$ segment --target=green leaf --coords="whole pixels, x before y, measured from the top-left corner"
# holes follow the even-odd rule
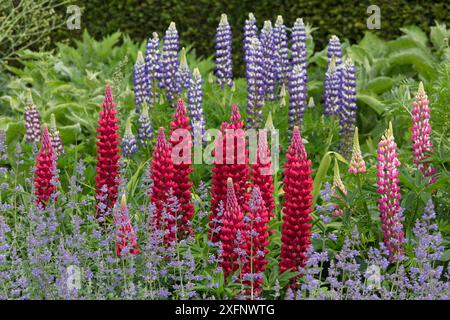
[[[357,95],[357,100],[365,104],[374,110],[378,115],[382,114],[385,108],[384,104],[376,97],[365,94],[359,93]]]
[[[326,155],[323,156],[316,174],[314,178],[312,196],[313,194],[313,203],[316,203],[317,198],[319,194],[321,187],[325,179],[326,175],[331,163],[331,155],[331,151],[324,154]]]
[[[380,94],[392,88],[392,86],[400,80],[400,78],[396,79],[390,77],[384,76],[380,76],[369,81],[366,85],[364,89],[365,91],[369,91],[374,93],[376,94]]]

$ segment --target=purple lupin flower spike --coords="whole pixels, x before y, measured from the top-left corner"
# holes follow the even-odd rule
[[[137,57],[133,70],[134,89],[134,93],[135,109],[136,113],[139,113],[142,106],[146,100],[147,88],[147,84],[145,70],[145,62],[141,51],[139,51]]]
[[[296,126],[300,127],[303,121],[303,116],[307,103],[306,98],[307,92],[306,81],[306,70],[300,65],[295,65],[290,73],[289,78],[288,86],[289,98],[289,130],[291,131]]]
[[[190,86],[190,84],[192,76],[187,61],[186,53],[186,49],[183,47],[181,51],[181,58],[179,70],[179,74],[181,85],[184,89],[188,89]]]
[[[389,260],[393,262],[401,260],[404,252],[403,245],[404,239],[402,209],[400,205],[400,201],[401,197],[399,183],[399,169],[400,163],[397,157],[396,146],[393,134],[392,124],[390,123],[388,128],[378,144],[377,157],[378,162],[377,165],[378,186],[377,191],[380,196],[378,203],[378,207],[380,212],[380,216],[385,244],[389,254]]]
[[[247,122],[248,128],[257,128],[260,126],[262,118],[262,108],[264,104],[264,61],[261,43],[257,37],[250,39],[252,40],[248,51],[246,72],[248,97],[247,98]]]
[[[333,35],[330,39],[328,44],[327,51],[327,61],[328,65],[330,65],[332,57],[334,56],[336,61],[335,62],[338,67],[342,62],[342,51],[341,44],[339,38],[335,35]]]
[[[219,85],[223,88],[227,84],[230,88],[233,84],[232,61],[232,37],[231,28],[228,22],[226,14],[222,14],[221,19],[216,31],[215,46],[215,64],[216,62],[215,74],[218,80]]]
[[[336,115],[340,107],[341,101],[340,95],[341,85],[341,74],[339,69],[336,65],[336,61],[334,57],[332,57],[327,71],[325,76],[324,87],[324,92],[323,97],[325,109],[324,114],[327,115]]]
[[[292,57],[292,66],[299,65],[304,69],[307,70],[307,62],[306,39],[306,31],[305,26],[302,18],[298,18],[295,22],[292,29],[291,35],[291,39],[292,47],[291,45]]]
[[[253,13],[249,13],[248,17],[249,18],[245,20],[245,24],[243,30],[244,31],[243,36],[243,41],[244,59],[244,63],[248,62],[247,61],[248,52],[250,47],[251,41],[252,38],[257,37],[258,32],[258,28],[256,24],[256,19]]]
[[[181,85],[180,80],[178,76],[179,64],[178,56],[179,44],[179,40],[178,33],[176,27],[175,22],[171,22],[164,36],[164,41],[162,57],[162,67],[164,87],[166,91],[167,98],[171,105],[181,91]]]
[[[24,115],[26,131],[25,137],[27,142],[39,142],[41,133],[40,115],[38,110],[32,99],[31,90],[28,93]]]
[[[274,35],[275,59],[275,64],[276,78],[279,85],[287,83],[288,75],[290,67],[289,65],[288,46],[288,39],[287,34],[286,27],[283,22],[283,18],[280,14],[277,18],[273,31]]]
[[[275,93],[276,77],[275,70],[274,47],[273,30],[271,21],[266,20],[260,34],[260,39],[263,50],[264,68],[264,85],[266,96],[269,100],[275,100]]]
[[[128,119],[126,125],[125,134],[123,135],[121,145],[124,156],[128,158],[129,157],[138,150],[136,143],[136,140],[131,128],[131,123],[130,119]]]
[[[341,139],[340,148],[341,153],[346,157],[348,157],[352,147],[356,120],[356,113],[357,109],[356,100],[356,74],[355,67],[351,59],[347,58],[342,67],[342,73],[341,107],[338,110],[340,121],[340,135]]]
[[[51,117],[49,129],[49,133],[53,147],[55,150],[56,155],[59,156],[64,153],[64,150],[62,142],[59,131],[56,125],[56,121],[55,116],[52,112]]]
[[[198,143],[198,140],[202,141],[205,133],[205,125],[204,114],[202,105],[203,101],[203,96],[202,87],[203,81],[200,73],[198,68],[194,68],[192,78],[190,82],[190,86],[188,92],[188,107],[187,109],[191,124],[194,136],[194,143]]]
[[[146,93],[147,99],[146,101],[149,107],[154,103],[158,97],[157,86],[157,82],[161,82],[160,65],[161,67],[161,57],[159,49],[160,44],[158,35],[155,31],[149,39],[147,43],[145,55],[145,69],[146,77],[145,75],[146,85]]]
[[[142,112],[139,117],[138,122],[139,126],[138,131],[138,140],[140,145],[148,146],[153,139],[154,137],[153,130],[150,118],[148,112],[148,107],[144,105]]]

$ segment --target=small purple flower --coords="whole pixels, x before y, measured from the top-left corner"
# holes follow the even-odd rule
[[[190,86],[190,84],[192,76],[187,61],[186,53],[186,49],[183,47],[181,51],[181,59],[179,69],[179,74],[180,80],[179,80],[181,84],[184,89],[188,89]]]
[[[56,125],[56,121],[53,112],[51,115],[51,119],[49,128],[49,132],[53,147],[55,149],[57,156],[58,156],[64,153],[64,150],[62,142],[59,131]]]
[[[328,66],[330,65],[332,57],[334,56],[336,61],[335,62],[338,67],[342,62],[342,50],[340,41],[338,37],[334,35],[330,38],[327,49],[327,60]]]
[[[215,64],[216,62],[215,74],[218,80],[219,85],[223,88],[225,84],[232,88],[233,83],[232,62],[232,37],[231,28],[228,22],[226,14],[222,14],[221,19],[216,31],[215,44]]]
[[[243,42],[244,58],[244,62],[246,62],[247,61],[248,51],[250,47],[251,41],[251,39],[257,37],[258,32],[258,28],[256,24],[256,19],[253,13],[249,13],[248,17],[249,18],[245,20],[245,24],[243,30],[244,31],[243,36]]]
[[[292,62],[292,66],[299,65],[306,70],[307,66],[307,62],[306,39],[306,33],[305,26],[302,19],[298,18],[293,25],[291,35],[291,40]]]

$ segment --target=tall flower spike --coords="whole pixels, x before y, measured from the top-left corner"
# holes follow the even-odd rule
[[[415,100],[412,105],[412,137],[411,135],[413,152],[412,151],[413,158],[413,162],[425,177],[430,177],[429,182],[433,184],[436,180],[435,174],[436,170],[429,161],[428,159],[433,150],[433,144],[430,136],[431,130],[431,125],[429,121],[430,115],[429,101],[424,89],[422,81],[420,82],[418,91],[416,95]]]
[[[334,168],[334,174],[333,185],[335,189],[339,189],[343,194],[347,194],[347,190],[342,180],[340,175],[338,162],[336,158],[335,157]]]
[[[225,211],[223,215],[223,222],[220,234],[220,240],[222,244],[222,253],[220,261],[220,265],[224,273],[225,278],[227,278],[229,274],[235,271],[239,268],[239,260],[238,262],[239,253],[236,249],[243,245],[238,244],[237,237],[238,232],[243,233],[244,229],[244,220],[243,222],[244,215],[242,210],[239,205],[235,192],[232,178],[228,178],[226,185],[226,202]]]
[[[161,81],[160,67],[161,65],[161,57],[159,49],[160,44],[158,35],[155,31],[149,39],[147,43],[145,55],[146,90],[147,102],[148,105],[154,105],[157,100],[158,96],[157,86],[157,82]]]
[[[396,146],[393,135],[392,124],[390,123],[388,128],[378,144],[377,159],[378,192],[380,196],[378,203],[378,207],[380,212],[381,224],[384,238],[384,242],[389,254],[389,260],[392,262],[397,261],[402,259],[404,250],[403,248],[404,236],[402,221],[402,209],[400,206],[400,199],[401,199],[398,175],[400,163],[397,157]]]
[[[293,66],[300,65],[305,71],[307,68],[307,62],[306,39],[306,31],[305,26],[302,18],[298,18],[295,22],[292,29],[291,36],[292,63]]]
[[[273,31],[274,35],[275,59],[275,72],[278,83],[281,87],[282,84],[287,82],[290,68],[289,58],[288,53],[289,53],[288,46],[288,40],[286,28],[284,24],[283,19],[280,14],[277,18]]]
[[[33,101],[31,92],[29,90],[24,114],[24,116],[26,131],[25,137],[27,142],[39,142],[41,132],[40,115],[38,110],[36,106]]]
[[[143,145],[148,146],[153,139],[154,137],[153,130],[150,117],[149,118],[148,110],[148,106],[144,106],[142,112],[139,117],[138,120],[139,127],[138,130],[138,140],[141,145]]]
[[[355,128],[357,112],[356,97],[356,80],[355,67],[351,59],[349,57],[344,63],[341,71],[342,83],[340,107],[338,110],[338,114],[340,119],[340,138],[341,136],[340,149],[341,152],[347,159],[351,150],[353,136]]]
[[[243,42],[244,58],[244,62],[246,62],[247,61],[248,51],[250,47],[251,41],[254,37],[257,37],[258,33],[258,28],[256,24],[256,19],[253,13],[249,13],[248,17],[249,18],[245,20],[245,24],[243,30],[244,31],[243,36]]]
[[[169,190],[174,189],[174,167],[172,157],[172,149],[171,144],[167,143],[164,131],[164,128],[160,127],[158,131],[157,141],[153,153],[151,164],[151,180],[153,184],[151,192],[151,202],[155,207],[155,214],[156,224],[159,225],[162,223],[162,215],[169,198]]]
[[[138,114],[147,98],[147,88],[148,84],[146,80],[146,67],[145,63],[144,58],[141,51],[139,51],[137,57],[136,63],[135,63],[133,71],[134,87],[135,109]]]
[[[188,92],[188,111],[191,122],[191,126],[193,129],[194,139],[194,143],[198,143],[202,143],[206,128],[205,124],[203,106],[203,94],[202,87],[203,81],[199,70],[200,69],[196,68],[193,70],[193,74]],[[197,137],[200,137],[200,141],[197,142]]]
[[[121,199],[120,208],[115,207],[114,218],[114,223],[116,227],[116,254],[118,257],[125,256],[128,254],[136,255],[141,251],[137,246],[137,240],[134,229],[133,229],[129,215],[127,206],[126,197],[124,194]]]
[[[50,122],[49,133],[51,138],[52,144],[55,150],[56,155],[58,156],[64,153],[64,150],[62,142],[59,131],[56,125],[56,122],[54,114],[52,112]]]
[[[288,86],[289,98],[289,119],[288,117],[290,131],[295,126],[301,126],[307,102],[306,99],[307,92],[306,75],[306,70],[300,65],[295,65],[290,73],[289,78]]]
[[[264,103],[264,64],[261,43],[257,38],[252,38],[248,52],[246,73],[248,94],[247,99],[247,122],[248,128],[257,128],[261,125],[262,117],[262,110]]]
[[[262,291],[263,274],[269,261],[265,258],[269,251],[267,247],[269,243],[269,234],[268,230],[269,214],[267,210],[259,188],[256,186],[253,188],[249,202],[249,211],[248,216],[243,219],[247,220],[245,225],[247,242],[246,245],[246,252],[247,260],[242,272],[244,280],[248,274],[251,281],[245,281],[245,284],[253,289],[253,294],[258,294]]]
[[[171,134],[170,142],[174,151],[180,149],[181,152],[174,152],[174,154],[180,161],[174,161],[174,181],[173,194],[178,200],[180,207],[180,211],[182,216],[181,221],[181,225],[179,228],[181,238],[193,232],[191,225],[191,221],[194,213],[194,207],[192,201],[191,190],[192,184],[189,179],[189,176],[192,171],[192,142],[190,121],[186,114],[186,109],[183,99],[178,99],[177,108],[174,114],[173,119],[170,125],[171,127],[170,136]],[[180,136],[179,138],[174,138],[174,134],[178,130],[183,130],[187,135]]]
[[[36,158],[34,182],[35,194],[37,196],[36,200],[36,204],[45,207],[45,203],[49,200],[52,194],[56,192],[56,179],[55,175],[56,171],[56,156],[55,151],[52,145],[51,138],[49,134],[47,126],[43,126],[43,131],[40,149]]]
[[[298,268],[305,266],[307,259],[307,253],[310,248],[311,224],[309,223],[311,219],[312,194],[311,161],[307,159],[306,151],[301,138],[299,127],[294,127],[293,133],[290,146],[288,150],[284,171],[284,186],[283,217],[281,245],[281,252],[280,269],[282,273],[287,270],[294,271],[298,271]]]
[[[215,70],[215,74],[218,80],[218,84],[223,88],[227,84],[230,88],[233,84],[232,61],[232,37],[231,28],[228,22],[226,14],[222,14],[221,19],[216,31],[215,46],[215,61],[216,65]]]
[[[272,166],[270,149],[268,147],[267,136],[267,132],[268,129],[259,131],[258,147],[257,152],[257,157],[256,161],[252,166],[251,174],[253,185],[258,187],[258,191],[261,195],[264,202],[266,208],[270,217],[274,217],[274,212],[275,206],[273,193],[274,191]]]
[[[341,44],[339,38],[335,35],[333,35],[330,39],[328,44],[327,51],[327,61],[328,65],[330,65],[332,57],[334,56],[336,61],[335,62],[338,67],[342,62],[342,51]]]
[[[138,150],[135,137],[132,131],[131,124],[131,120],[132,119],[128,118],[126,125],[125,133],[122,138],[122,142],[121,145],[123,154],[125,157],[129,157],[133,154],[138,151]]]
[[[358,127],[355,127],[354,137],[353,142],[353,149],[349,167],[349,173],[354,175],[359,174],[364,174],[366,171],[366,167],[364,159],[363,159],[360,147],[358,135]]]
[[[340,71],[336,65],[336,59],[332,56],[331,61],[325,76],[324,87],[324,92],[323,97],[325,109],[324,112],[325,115],[335,115],[337,114],[341,104],[341,97],[340,93],[341,87],[341,80]]]
[[[245,131],[243,131],[243,123],[237,105],[232,105],[231,123],[224,122],[221,127],[222,139],[216,139],[214,154],[214,165],[212,169],[211,204],[210,225],[210,237],[213,242],[217,242],[219,238],[218,233],[216,229],[218,226],[216,222],[220,202],[225,203],[226,197],[226,181],[230,176],[233,180],[235,193],[240,204],[245,208],[247,199],[247,192],[249,185],[250,170],[248,164],[248,151],[245,136]],[[226,142],[231,139],[234,143]]]
[[[178,55],[179,45],[179,39],[177,30],[174,22],[171,22],[164,36],[164,44],[162,58],[163,79],[167,97],[167,98],[171,104],[175,98],[181,91],[181,87],[180,78],[178,77],[179,65]]]
[[[187,60],[186,53],[186,49],[183,47],[181,51],[181,60],[179,69],[179,73],[181,84],[184,89],[188,89],[190,85],[191,79],[191,72],[188,65]]]
[[[104,222],[104,215],[110,209],[112,209],[117,199],[119,180],[119,148],[120,138],[118,132],[119,127],[117,115],[116,104],[113,100],[111,87],[107,84],[105,88],[105,95],[103,100],[102,109],[99,114],[97,130],[97,150],[96,179],[97,209],[97,218],[101,223]]]
[[[270,20],[265,21],[260,34],[260,40],[263,52],[263,58],[264,66],[263,64],[264,72],[264,86],[265,92],[267,99],[271,100],[275,100],[276,96],[275,95],[276,77],[275,62],[274,40],[272,24]]]

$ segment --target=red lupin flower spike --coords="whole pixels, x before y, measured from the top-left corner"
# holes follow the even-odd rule
[[[192,203],[191,189],[192,185],[189,179],[189,176],[192,171],[191,162],[192,164],[192,139],[190,131],[191,129],[189,117],[186,116],[186,109],[183,99],[178,99],[177,108],[174,114],[172,123],[171,121],[170,141],[174,155],[177,159],[173,159],[174,163],[174,185],[173,194],[178,200],[180,207],[180,213],[182,214],[180,230],[180,236],[183,237],[187,234],[192,233],[192,229],[190,225],[194,212],[194,207]]]
[[[34,178],[35,195],[37,196],[36,200],[36,204],[45,207],[45,203],[48,201],[52,194],[56,192],[56,179],[55,175],[56,169],[56,154],[52,144],[47,126],[44,126],[42,136],[40,149],[36,158],[36,168]]]
[[[151,203],[155,205],[155,216],[157,224],[161,226],[162,215],[166,205],[169,203],[170,190],[174,191],[174,167],[172,159],[172,147],[166,140],[164,128],[160,127],[158,131],[157,141],[153,152],[153,156],[151,164],[151,179],[153,182],[151,193]]]
[[[244,228],[244,220],[243,222],[244,215],[242,210],[238,203],[238,202],[233,185],[233,180],[229,177],[227,181],[226,204],[222,222],[222,226],[220,234],[220,240],[222,244],[222,253],[220,261],[220,266],[224,273],[225,278],[227,278],[229,274],[237,270],[239,266],[240,250],[235,250],[238,249],[245,250],[245,239],[238,239],[241,237],[245,237]]]
[[[113,100],[111,87],[107,84],[105,88],[105,95],[103,100],[102,109],[99,114],[97,133],[97,152],[96,179],[97,209],[97,218],[100,222],[104,221],[104,215],[109,210],[113,208],[117,199],[117,195],[119,182],[119,146],[118,122],[116,105]]]
[[[307,253],[310,246],[311,226],[310,221],[311,219],[312,193],[311,161],[307,159],[307,155],[300,133],[299,128],[295,127],[293,133],[287,155],[287,160],[284,170],[284,193],[282,234],[281,255],[280,268],[282,273],[287,270],[298,271],[298,267],[304,267],[307,260]]]
[[[134,229],[131,224],[126,201],[126,196],[123,194],[120,205],[120,208],[115,207],[114,218],[114,223],[116,227],[116,253],[119,258],[123,255],[131,254],[135,255],[139,253],[140,249],[137,246],[137,240]]]
[[[220,202],[225,203],[227,186],[226,182],[229,177],[233,179],[235,195],[245,211],[248,194],[250,172],[248,164],[248,153],[244,130],[243,129],[244,124],[242,120],[237,106],[233,104],[232,108],[231,123],[224,122],[221,127],[221,131],[222,135],[221,139],[216,139],[216,144],[214,152],[214,166],[212,170],[211,204],[210,225],[210,237],[213,242],[217,242],[219,238],[218,236],[220,224],[218,220],[217,213]],[[232,139],[234,143],[226,141]]]

